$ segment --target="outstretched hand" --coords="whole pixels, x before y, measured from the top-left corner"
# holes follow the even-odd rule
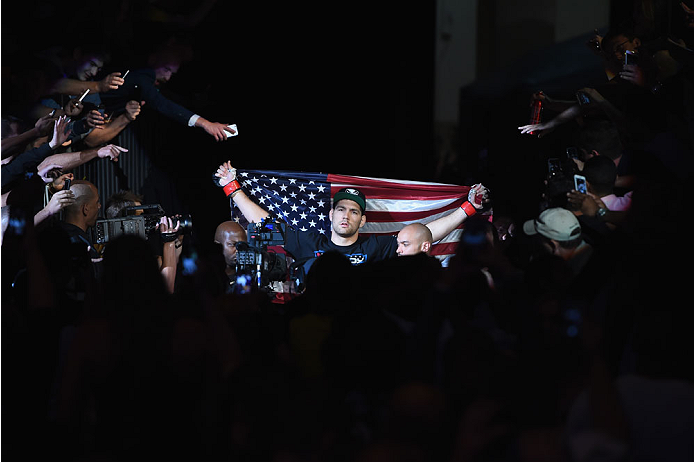
[[[54,113],[50,113],[38,119],[35,124],[35,127],[39,134],[39,136],[45,136],[49,135],[54,125],[54,121],[58,118],[52,114]]]
[[[236,179],[236,169],[231,166],[230,161],[227,161],[220,165],[215,174],[215,176],[219,178],[219,183],[222,187]]]
[[[102,115],[100,111],[96,110],[91,110],[86,117],[86,121],[88,126],[96,129],[103,129],[105,122],[104,116]]]
[[[70,118],[66,116],[62,116],[55,120],[54,125],[53,136],[49,144],[52,149],[54,149],[63,144],[68,138],[72,130],[66,130],[68,125],[70,121]]]
[[[124,84],[124,79],[120,77],[122,73],[118,72],[115,72],[108,75],[98,83],[99,92],[102,93],[108,92],[110,90],[116,90],[120,86]]]
[[[67,207],[75,202],[75,198],[74,193],[70,190],[61,190],[53,195],[50,200],[46,207],[46,210],[50,215],[54,215],[64,208]]]
[[[125,109],[125,115],[127,119],[131,122],[135,120],[140,113],[142,107],[145,103],[145,101],[139,101],[131,100],[126,104]]]
[[[37,171],[38,175],[46,184],[54,182],[62,173],[62,165],[57,164],[53,163],[44,165],[43,163],[37,167]]]
[[[555,129],[555,124],[550,121],[545,123],[531,124],[518,127],[521,133],[522,134],[537,135],[539,139],[545,136]]]
[[[61,191],[64,188],[65,184],[65,180],[68,179],[71,181],[75,180],[74,179],[74,174],[72,173],[66,173],[68,174],[63,174],[57,177],[52,183],[52,188],[57,191]]]
[[[227,132],[231,133],[233,136],[236,132],[226,124],[208,121],[200,117],[198,120],[198,125],[204,129],[207,133],[214,137],[216,141],[223,141],[227,139]]]
[[[110,144],[100,148],[97,152],[97,156],[100,158],[104,158],[109,157],[112,161],[116,162],[118,161],[118,157],[122,151],[127,153],[128,149],[118,146]]]

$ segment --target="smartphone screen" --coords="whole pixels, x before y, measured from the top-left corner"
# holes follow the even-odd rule
[[[574,176],[575,190],[583,194],[587,194],[587,191],[586,180],[584,176],[575,174]]]
[[[634,51],[626,50],[624,54],[624,64],[627,65],[636,65],[638,64],[637,59],[637,55]]]
[[[577,92],[576,95],[577,100],[580,106],[581,105],[582,105],[590,103],[590,99],[589,98],[585,93],[581,92]]]

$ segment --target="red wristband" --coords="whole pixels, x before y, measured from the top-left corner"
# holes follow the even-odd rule
[[[241,186],[237,180],[234,180],[224,186],[223,189],[227,197],[229,196],[241,188]]]
[[[468,200],[461,205],[461,207],[468,217],[470,217],[477,213],[477,210]]]

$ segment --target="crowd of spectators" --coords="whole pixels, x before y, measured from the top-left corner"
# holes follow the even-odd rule
[[[605,87],[576,89],[590,98],[588,103],[553,101],[545,94],[545,122],[520,129],[547,138],[559,124],[576,124],[575,155],[562,158],[537,191],[537,214],[521,221],[509,216],[470,216],[455,255],[444,268],[427,250],[357,267],[341,254],[328,252],[313,262],[302,293],[281,304],[261,290],[240,294],[228,289],[235,272],[235,244],[246,239],[245,230],[232,221],[222,222],[210,240],[220,245],[217,253],[186,258],[183,235],[173,217],[165,217],[147,238],[125,234],[99,247],[88,232],[101,214],[114,219],[128,206],[142,206],[142,197],[126,190],[108,198],[103,214],[97,186],[70,173],[88,160],[116,161],[128,148],[108,143],[150,104],[222,141],[224,128],[172,103],[134,98],[127,79],[166,80],[155,68],[94,79],[109,53],[59,52],[62,73],[39,89],[20,113],[2,113],[2,266],[3,454],[21,454],[24,460],[55,457],[65,460],[336,461],[688,461],[694,459],[694,373],[688,316],[688,263],[692,260],[687,209],[694,157],[694,55],[682,36],[643,41],[629,28],[618,28],[598,39],[606,71]],[[587,193],[574,190],[575,174],[586,177]],[[638,53],[638,64],[622,65],[626,50]],[[694,27],[692,12],[683,5],[684,18]]]

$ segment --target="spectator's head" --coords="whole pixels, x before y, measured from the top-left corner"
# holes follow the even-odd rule
[[[192,48],[186,44],[178,43],[171,41],[157,48],[149,55],[148,64],[155,72],[155,85],[160,85],[169,81],[174,74],[178,72],[180,66],[191,58]]]
[[[526,221],[523,226],[523,231],[530,236],[538,236],[542,241],[543,247],[551,253],[560,256],[565,256],[578,247],[582,241],[582,235],[580,223],[574,214],[566,209],[557,207],[547,209],[540,214],[538,218]]]
[[[592,120],[585,123],[578,132],[577,143],[577,148],[581,151],[583,160],[586,160],[596,155],[607,157],[613,161],[621,157],[623,153],[623,147],[619,133],[615,127],[610,121],[602,120]]]
[[[65,221],[78,227],[85,231],[90,227],[95,225],[101,206],[98,191],[95,185],[85,180],[75,180],[70,188],[75,197],[75,202],[69,206],[63,209]]]
[[[74,68],[75,77],[79,80],[84,81],[92,80],[98,76],[104,66],[109,60],[109,56],[107,52],[97,49],[93,49],[82,47],[78,47],[73,50]]]
[[[228,268],[235,267],[236,263],[236,242],[247,242],[247,233],[240,224],[234,221],[226,221],[217,226],[216,231],[215,230],[214,242],[222,246],[222,253]]]
[[[131,191],[126,190],[122,190],[112,194],[107,200],[106,203],[105,217],[109,219],[119,217],[122,210],[130,206],[138,206],[142,205],[143,197]],[[142,210],[137,210],[135,214],[138,215],[142,214]]]
[[[425,225],[421,223],[414,223],[406,226],[401,229],[397,236],[397,242],[398,244],[397,251],[398,256],[413,255],[420,253],[424,253],[429,254],[433,242],[433,238],[430,229]]]
[[[354,270],[348,258],[343,254],[333,251],[328,251],[323,254],[312,263],[306,275],[306,293],[310,296],[312,301],[317,303],[317,307],[323,304],[322,308],[332,311],[337,309],[337,305],[344,307],[350,305],[355,292],[354,288],[355,280]],[[349,295],[345,293],[344,288],[348,288]]]
[[[601,47],[606,58],[610,62],[622,64],[624,61],[625,51],[637,52],[641,44],[641,40],[636,35],[633,23],[629,21],[617,27],[612,29],[606,33],[601,42]]]
[[[344,237],[350,237],[356,234],[359,230],[366,222],[365,210],[366,208],[366,197],[362,192],[354,188],[343,188],[333,196],[333,207],[329,214],[332,224],[333,232],[339,236]]]
[[[596,156],[587,160],[582,171],[587,181],[588,191],[600,197],[612,194],[617,176],[617,168],[614,162],[609,158],[602,156]]]
[[[4,139],[19,135],[22,129],[22,121],[15,117],[8,115],[3,115],[2,119],[1,138]]]

